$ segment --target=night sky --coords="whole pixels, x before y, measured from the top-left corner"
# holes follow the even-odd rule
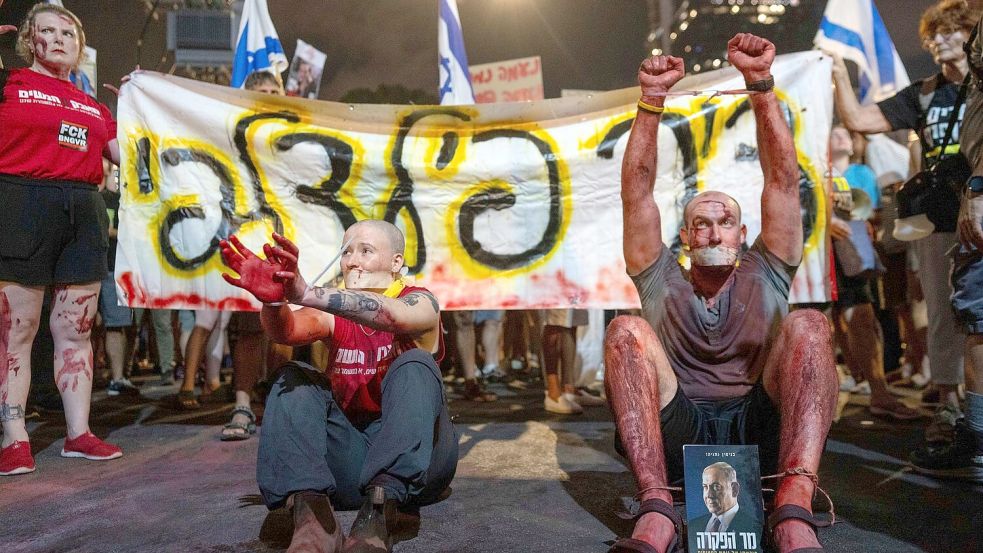
[[[605,90],[634,86],[637,65],[646,54],[644,43],[648,30],[646,1],[642,0],[457,0],[470,64],[476,64],[534,55],[542,56],[546,97],[558,97],[562,88]],[[334,101],[353,88],[374,88],[381,84],[399,84],[436,93],[437,0],[269,0],[270,12],[288,56],[292,56],[297,37],[326,52],[328,56],[319,98]],[[136,46],[147,12],[137,0],[64,0],[64,4],[81,16],[90,44],[98,50],[100,82],[115,82],[139,62],[143,68],[167,71],[172,64],[165,51],[165,17],[150,21],[139,61]],[[918,16],[933,0],[877,0],[877,4],[912,79],[934,72],[934,65],[917,40]],[[16,24],[33,1],[7,0],[0,10],[0,22]],[[0,53],[8,67],[22,64],[13,54],[13,37],[9,34],[0,39]],[[820,1],[802,0],[805,8],[821,14]],[[100,99],[112,107],[116,101],[110,93],[100,93]],[[811,37],[815,29],[797,32]],[[781,48],[783,37],[773,37]]]

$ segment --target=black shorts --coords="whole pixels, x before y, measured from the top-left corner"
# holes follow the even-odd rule
[[[880,302],[882,309],[898,309],[906,306],[910,303],[908,299],[907,256],[905,252],[882,256],[886,271],[878,280]]]
[[[30,286],[45,286],[55,284],[82,284],[102,281],[107,273],[108,229],[109,222],[105,204],[95,185],[85,183],[28,179],[7,175],[0,175],[0,195],[4,203],[4,216],[0,218],[0,281],[8,281]]]
[[[869,283],[869,279],[861,277],[850,277],[845,275],[839,262],[834,255],[837,292],[837,298],[834,303],[835,307],[843,309],[859,305],[872,303],[872,297]]]
[[[686,397],[681,388],[670,402],[660,413],[661,426],[669,484],[681,484],[684,478],[683,455],[683,446],[691,444],[716,445],[758,445],[761,475],[773,474],[777,471],[780,430],[780,414],[760,383],[744,396],[720,401],[693,401]],[[618,436],[615,449],[624,456],[623,447]]]

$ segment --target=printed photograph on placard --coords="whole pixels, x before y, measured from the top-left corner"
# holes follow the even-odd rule
[[[307,43],[298,39],[297,44],[285,87],[285,91],[288,96],[294,96],[312,99],[317,99],[323,70],[326,60],[326,54]]]
[[[756,445],[685,445],[684,452],[686,511],[688,530],[688,552],[693,553],[762,553],[763,506],[758,449]]]

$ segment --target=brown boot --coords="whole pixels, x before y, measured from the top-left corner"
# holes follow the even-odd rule
[[[338,521],[332,508],[330,500],[326,494],[310,491],[303,491],[291,495],[287,501],[288,507],[292,510],[294,526],[293,534],[287,553],[336,553],[341,551],[344,538]]]
[[[384,488],[377,486],[371,486],[368,490],[365,500],[353,524],[345,543],[343,553],[388,553],[392,551],[392,537],[390,533],[390,527],[396,519],[396,499],[386,499]]]

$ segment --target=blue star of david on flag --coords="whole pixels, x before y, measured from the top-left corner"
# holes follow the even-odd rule
[[[439,87],[440,105],[462,105],[474,103],[474,96],[463,38],[456,0],[439,0],[438,45],[439,77]]]

